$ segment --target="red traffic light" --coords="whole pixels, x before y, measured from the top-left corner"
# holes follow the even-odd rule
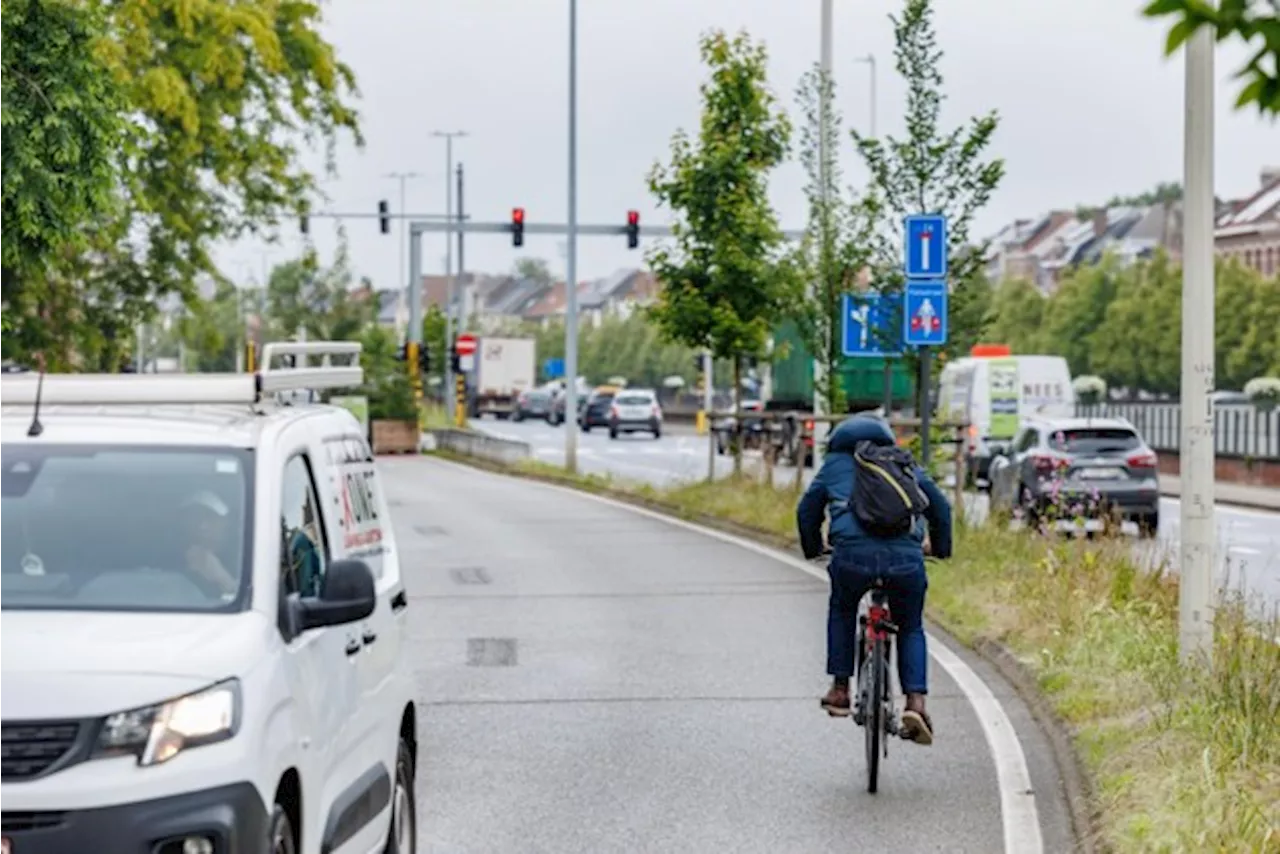
[[[634,226],[638,225],[639,219],[639,211],[631,210],[627,214],[627,222],[629,226]]]
[[[513,209],[512,214],[512,221],[516,224],[523,224],[524,220],[524,210],[521,206]]]

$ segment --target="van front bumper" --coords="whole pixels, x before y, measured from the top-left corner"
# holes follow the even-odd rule
[[[211,841],[213,854],[268,854],[268,814],[262,798],[252,784],[244,782],[152,800],[84,810],[2,811],[3,835],[12,854],[182,854],[184,840],[189,837],[203,837]]]

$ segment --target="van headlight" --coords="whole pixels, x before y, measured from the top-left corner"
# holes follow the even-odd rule
[[[137,755],[139,766],[151,766],[167,761],[186,749],[227,740],[235,734],[240,723],[241,705],[239,680],[231,679],[197,692],[149,706],[109,715],[104,721],[95,746],[94,757]]]

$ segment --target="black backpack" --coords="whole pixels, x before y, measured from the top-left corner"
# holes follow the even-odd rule
[[[910,533],[916,519],[930,504],[915,478],[916,463],[910,452],[895,445],[879,445],[869,442],[861,442],[854,452],[855,474],[851,501],[852,511],[863,529],[873,536],[884,538],[898,537]]]

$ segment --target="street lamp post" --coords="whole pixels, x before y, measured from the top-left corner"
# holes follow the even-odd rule
[[[1186,42],[1184,153],[1184,230],[1181,367],[1181,466],[1179,647],[1183,661],[1210,655],[1212,649],[1214,600],[1213,575],[1215,527],[1214,512],[1215,425],[1212,398],[1215,376],[1214,319],[1214,34],[1211,27],[1201,27]]]
[[[876,60],[874,54],[869,54],[855,58],[855,62],[868,64],[869,69],[869,119],[868,136],[873,139],[877,138],[877,87]],[[891,417],[893,406],[893,364],[890,357],[885,356],[883,360],[882,395],[882,402],[885,418]]]
[[[384,178],[398,180],[399,184],[400,243],[399,287],[404,288],[402,292],[406,301],[410,295],[409,283],[406,277],[406,267],[408,252],[406,212],[406,181],[420,177],[420,173],[412,172],[392,172],[384,175]]]
[[[577,472],[577,348],[578,342],[576,277],[577,227],[577,115],[577,0],[569,0],[568,125],[568,143],[566,277],[565,364],[566,391],[565,396],[565,467],[570,472]]]
[[[445,381],[444,387],[447,392],[455,387],[451,356],[454,333],[455,285],[452,268],[452,249],[453,233],[451,227],[446,233],[446,274],[448,285],[446,302]],[[453,220],[453,186],[452,181],[453,169],[452,146],[454,138],[463,138],[469,134],[465,131],[434,131],[431,136],[446,139],[446,169],[445,173],[446,193],[446,222],[452,224]],[[412,340],[421,342],[421,327],[422,323],[421,304],[411,306],[410,319]]]
[[[822,239],[824,247],[829,237],[824,231],[831,226],[830,213],[830,169],[833,152],[828,151],[827,129],[828,115],[828,88],[833,78],[833,14],[834,0],[821,0],[820,47],[820,84],[822,88],[819,99],[819,174],[822,214]],[[813,363],[814,386],[813,407],[815,414],[824,414],[826,409],[826,399],[821,390],[825,383],[826,353],[830,351],[831,341],[823,341],[824,351],[821,358],[816,353]],[[813,450],[815,471],[821,464],[822,447],[817,434],[821,423],[815,420]],[[741,391],[735,388],[733,397],[736,402]]]

